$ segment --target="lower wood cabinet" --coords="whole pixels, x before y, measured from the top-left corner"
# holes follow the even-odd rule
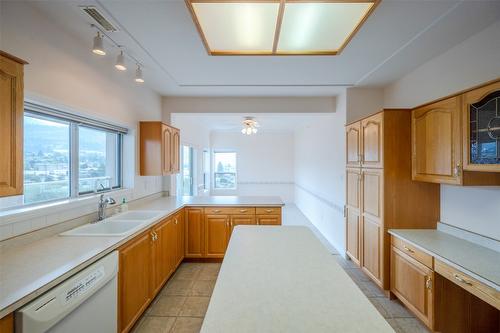
[[[361,268],[367,274],[380,286],[382,286],[382,278],[381,263],[382,257],[381,253],[382,247],[382,229],[379,223],[366,217],[363,217],[362,222],[362,230],[361,234],[362,244],[361,244],[363,256]]]
[[[12,313],[11,313],[0,319],[0,333],[13,333],[14,331],[14,317]]]
[[[281,216],[279,215],[257,215],[256,217],[258,226],[259,225],[281,225]]]
[[[227,215],[205,215],[205,256],[209,258],[222,258],[224,255],[229,241],[230,229],[230,217]]]
[[[404,253],[396,247],[392,247],[391,260],[391,292],[395,294],[398,298],[403,303],[421,320],[431,329],[434,327],[434,300],[433,289],[434,273],[431,269]]]
[[[119,332],[128,332],[150,303],[152,294],[150,288],[152,277],[151,267],[152,259],[153,238],[149,231],[148,231],[125,244],[119,251],[119,294],[118,298],[119,310]]]
[[[230,232],[231,234],[234,228],[235,227],[239,225],[255,225],[257,224],[255,215],[232,215],[230,218]]]
[[[203,257],[205,252],[204,245],[204,235],[205,231],[204,224],[204,217],[203,208],[190,207],[185,209],[185,258],[198,258]]]
[[[184,216],[184,212],[182,209],[181,211],[174,215],[173,219],[176,231],[176,259],[175,257],[176,264],[175,266],[181,265],[180,264],[184,258],[185,248],[185,231]]]

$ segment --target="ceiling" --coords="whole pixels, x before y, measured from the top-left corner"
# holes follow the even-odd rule
[[[306,127],[315,122],[325,118],[332,117],[332,113],[268,113],[264,114],[258,113],[254,114],[240,113],[226,114],[228,113],[205,113],[201,114],[197,113],[183,114],[177,113],[172,115],[172,120],[174,125],[181,123],[184,124],[192,122],[194,124],[203,124],[203,128],[209,131],[224,132],[240,132],[243,127],[242,123],[245,117],[253,117],[259,124],[259,132],[289,132]]]
[[[180,0],[138,0],[118,1],[74,0],[68,1],[33,1],[32,5],[65,30],[88,44],[96,32],[88,25],[93,21],[80,10],[79,5],[94,5],[101,9],[105,16],[118,26],[120,31],[110,34],[119,43],[125,45],[130,53],[144,63],[144,74],[147,86],[163,95],[179,96],[334,96],[343,88],[353,86],[383,86],[399,78],[430,59],[442,53],[496,21],[500,19],[500,1],[462,1],[450,0],[434,1],[412,0],[383,0],[340,55],[334,56],[209,56],[197,31],[184,1]],[[115,60],[110,56],[110,64]]]

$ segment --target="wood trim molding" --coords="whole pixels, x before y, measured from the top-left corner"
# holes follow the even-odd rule
[[[28,62],[22,59],[15,56],[4,51],[0,50],[0,56],[1,56],[5,57],[16,62],[24,65],[29,64]]]

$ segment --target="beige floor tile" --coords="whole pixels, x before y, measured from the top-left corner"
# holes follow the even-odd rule
[[[384,297],[376,297],[374,298],[369,298],[370,300],[384,317],[385,318],[414,318],[414,316],[401,304],[399,300],[390,300]]]
[[[178,316],[186,300],[186,297],[180,296],[161,296],[151,307],[148,311],[148,315],[155,316]]]
[[[199,281],[194,281],[193,286],[192,284],[191,292],[190,296],[211,296],[215,285],[216,280],[197,280]]]
[[[147,316],[142,319],[140,323],[134,331],[134,333],[167,333],[171,330],[177,318],[173,317],[153,317]]]
[[[202,318],[184,317],[178,317],[175,322],[174,326],[171,332],[172,333],[199,333],[200,330],[202,325],[203,320]]]
[[[370,281],[362,281],[358,283],[357,283],[360,288],[365,295],[365,296],[370,297],[385,297],[384,293],[374,282]]]
[[[220,264],[218,263],[209,263],[205,265],[207,266],[202,267],[198,277],[198,280],[216,280],[220,269]]]
[[[194,297],[187,297],[181,310],[179,316],[196,317],[204,317],[209,303],[210,297],[198,297],[192,296]]]
[[[196,263],[183,263],[177,270],[173,278],[175,280],[196,280],[200,271],[202,267],[200,264]]]
[[[186,280],[181,280],[171,279],[163,289],[162,292],[161,290],[162,295],[167,295],[186,296],[190,295],[190,294],[194,281]]]
[[[414,318],[396,318],[392,319],[388,319],[388,321],[397,333],[430,333],[430,332],[425,325],[421,323],[418,319]]]

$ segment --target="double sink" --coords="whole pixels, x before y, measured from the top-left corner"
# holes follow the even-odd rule
[[[161,218],[165,213],[161,211],[130,211],[118,214],[98,222],[86,224],[60,234],[62,236],[90,236],[113,237],[120,237],[132,234],[140,229],[144,226],[153,222]]]

